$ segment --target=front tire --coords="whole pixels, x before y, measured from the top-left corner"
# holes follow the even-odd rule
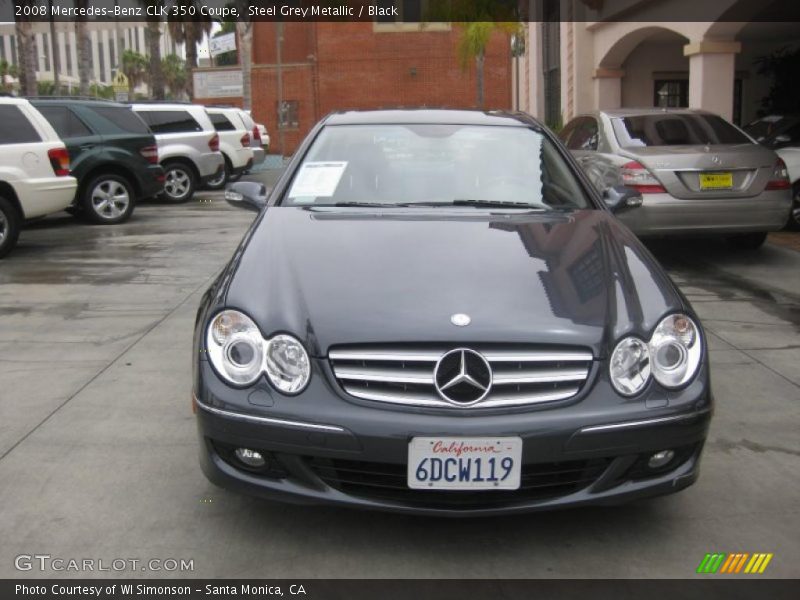
[[[755,233],[739,234],[727,237],[726,240],[731,246],[738,249],[752,251],[759,249],[765,242],[767,238],[767,232],[759,232]]]
[[[127,221],[132,214],[135,206],[135,197],[132,185],[126,178],[115,174],[103,174],[93,178],[84,189],[81,201],[82,214],[92,222],[99,224],[117,224]]]
[[[2,258],[11,251],[17,242],[21,226],[21,219],[15,208],[10,201],[3,197],[0,197],[0,258]]]
[[[175,162],[164,165],[165,175],[165,182],[162,197],[166,200],[172,203],[182,203],[190,200],[193,196],[196,186],[194,174],[191,168],[183,162]]]

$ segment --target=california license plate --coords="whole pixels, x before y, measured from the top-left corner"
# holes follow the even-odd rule
[[[501,490],[518,489],[520,484],[522,445],[522,439],[518,437],[415,437],[409,442],[408,457],[408,486],[413,489],[433,489],[466,490],[493,489]]]
[[[733,177],[731,172],[719,172],[715,173],[700,173],[700,189],[704,190],[731,189],[733,186]]]

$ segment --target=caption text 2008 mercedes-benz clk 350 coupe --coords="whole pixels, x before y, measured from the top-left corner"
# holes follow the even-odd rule
[[[701,452],[711,416],[712,402],[705,335],[690,305],[648,251],[612,213],[634,209],[642,198],[626,187],[608,188],[601,199],[556,137],[529,116],[516,113],[434,110],[336,112],[312,130],[271,193],[256,183],[237,183],[225,192],[229,203],[260,211],[228,265],[204,296],[196,319],[193,404],[197,416],[203,472],[216,485],[272,499],[439,515],[489,515],[593,504],[612,504],[679,491],[697,480]]]

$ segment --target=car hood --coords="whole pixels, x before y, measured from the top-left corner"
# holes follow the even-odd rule
[[[318,209],[275,207],[267,209],[232,262],[227,279],[226,305],[244,310],[257,322],[265,336],[287,331],[301,338],[314,356],[325,356],[331,346],[342,344],[424,342],[461,344],[480,343],[540,343],[590,347],[596,357],[604,356],[615,339],[634,331],[646,336],[666,312],[687,308],[680,294],[658,264],[627,228],[605,210],[585,210],[568,213],[491,214],[477,209]],[[454,313],[466,313],[472,320],[468,327],[456,327],[450,321]]]

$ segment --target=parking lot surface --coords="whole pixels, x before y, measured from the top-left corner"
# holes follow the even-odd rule
[[[190,408],[192,324],[200,295],[229,258],[254,214],[231,209],[218,194],[200,193],[189,205],[142,204],[128,224],[114,227],[90,226],[61,214],[26,228],[15,252],[0,264],[0,507],[0,577],[110,576],[113,572],[18,571],[13,564],[19,554],[45,554],[66,559],[191,559],[193,572],[122,571],[119,576],[267,577],[692,577],[706,552],[774,552],[765,576],[797,578],[800,549],[800,435],[800,251],[771,244],[752,254],[731,252],[722,242],[652,242],[651,248],[697,309],[709,335],[716,410],[698,483],[682,493],[632,505],[475,520],[446,520],[271,503],[219,490],[207,482],[198,466],[194,418]]]

